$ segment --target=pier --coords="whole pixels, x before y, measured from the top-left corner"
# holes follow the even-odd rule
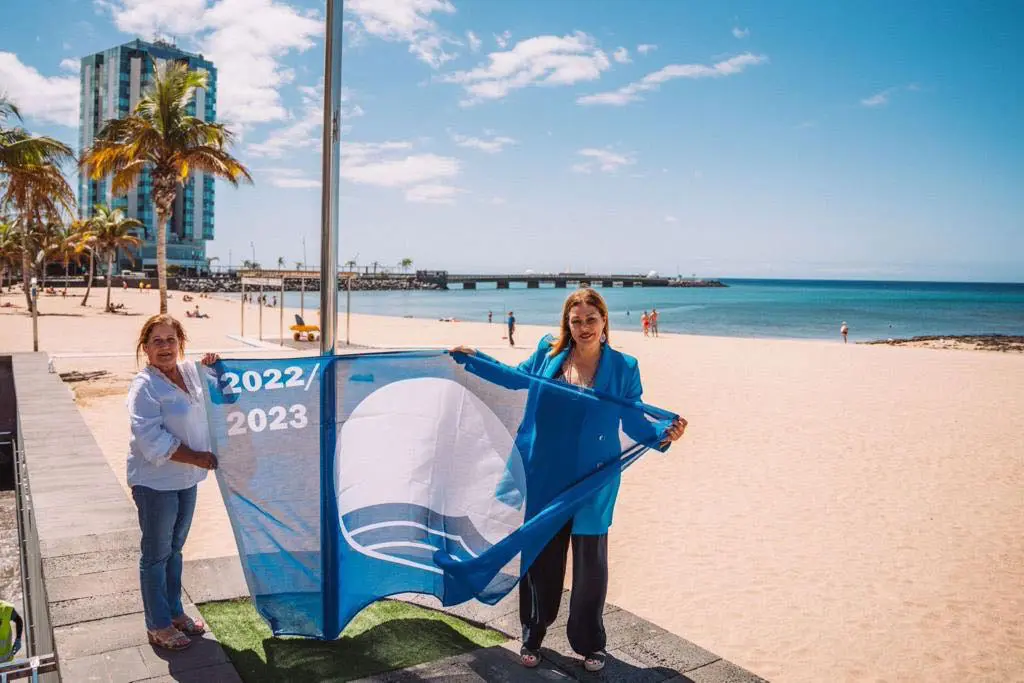
[[[685,279],[635,274],[598,274],[567,272],[551,273],[505,273],[489,274],[475,273],[465,274],[453,273],[443,270],[419,270],[413,273],[382,272],[378,273],[360,273],[348,271],[339,271],[338,280],[350,282],[353,289],[410,289],[421,288],[450,289],[453,285],[468,290],[474,290],[481,284],[493,284],[499,289],[509,289],[513,284],[524,285],[529,289],[537,289],[546,286],[557,288],[580,287],[622,288],[644,287],[726,287],[720,280]],[[276,278],[301,281],[314,286],[319,284],[320,272],[311,270],[239,270],[236,275],[243,278]]]

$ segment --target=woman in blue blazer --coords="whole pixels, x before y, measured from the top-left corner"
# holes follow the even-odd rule
[[[583,657],[586,670],[597,671],[604,667],[606,636],[602,618],[608,583],[607,538],[620,481],[619,476],[597,492],[575,513],[573,518],[534,559],[519,586],[520,616],[523,630],[522,665],[533,668],[539,664],[539,649],[547,630],[557,617],[570,544],[573,551],[573,577],[567,631],[570,646]],[[641,400],[642,388],[637,359],[610,348],[607,305],[595,290],[587,288],[572,292],[563,305],[559,337],[545,336],[534,353],[517,368],[530,374],[613,395],[634,403]],[[546,410],[542,402],[536,407],[536,423],[527,430],[521,429],[517,439],[535,440],[533,447],[534,458],[556,457],[563,461],[574,458],[577,472],[583,473],[620,456],[619,426],[637,442],[651,443],[655,427],[647,421],[620,420],[620,413],[612,409],[580,409],[581,432],[571,436],[572,443],[548,443],[545,434],[565,434],[564,423],[570,416]],[[683,435],[687,422],[680,417],[664,428],[660,451]],[[558,491],[544,492],[531,488],[527,501],[527,519]],[[484,356],[471,349],[459,347],[455,352]],[[544,422],[560,423],[552,429],[545,429]],[[474,372],[471,359],[466,368]]]

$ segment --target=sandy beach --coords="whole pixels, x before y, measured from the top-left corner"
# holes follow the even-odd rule
[[[1024,681],[1024,398],[1024,354],[817,342],[668,335],[652,340],[632,331],[612,330],[612,344],[640,359],[647,402],[679,412],[691,422],[685,439],[665,454],[651,453],[625,475],[611,536],[610,600],[775,682],[866,681],[993,682]],[[113,300],[125,303],[127,314],[102,314],[105,291],[94,290],[87,308],[79,306],[82,290],[72,290],[70,297],[41,297],[40,348],[53,356],[57,371],[107,372],[100,378],[68,384],[118,478],[123,484],[128,430],[124,398],[135,368],[134,347],[140,324],[157,309],[157,292],[115,291]],[[510,350],[502,339],[503,325],[352,315],[351,342],[376,347],[476,345],[508,363],[524,359],[547,328],[522,326],[517,333],[521,346]],[[181,293],[174,291],[170,312],[181,317],[191,338],[190,349],[244,358],[317,352],[316,343],[299,350],[277,345],[278,309],[263,310],[263,344],[258,341],[256,306],[247,307],[245,339],[240,336],[239,302],[197,299],[209,319],[187,320]],[[185,553],[192,558],[234,554],[234,544],[214,481],[201,485],[200,506]],[[32,324],[19,291],[0,298],[21,308],[0,308],[0,353],[31,350]]]

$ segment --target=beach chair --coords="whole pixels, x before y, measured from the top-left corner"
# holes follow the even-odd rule
[[[293,339],[296,341],[302,341],[305,336],[305,341],[316,341],[317,335],[320,331],[319,325],[307,325],[299,314],[295,314],[295,318],[296,324],[289,328],[293,333]]]

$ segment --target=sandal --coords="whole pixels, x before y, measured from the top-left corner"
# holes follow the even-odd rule
[[[189,647],[193,643],[185,634],[173,627],[152,631],[147,630],[147,634],[149,643],[154,646],[172,651],[180,651]]]
[[[206,631],[206,627],[205,623],[202,619],[194,620],[187,615],[172,619],[172,625],[178,630],[188,636],[202,636]]]
[[[603,651],[598,651],[587,656],[584,660],[584,667],[587,672],[596,672],[601,670],[604,668],[606,660],[606,653]]]
[[[540,655],[539,651],[530,649],[524,646],[520,651],[521,665],[527,668],[536,668],[540,662]]]

